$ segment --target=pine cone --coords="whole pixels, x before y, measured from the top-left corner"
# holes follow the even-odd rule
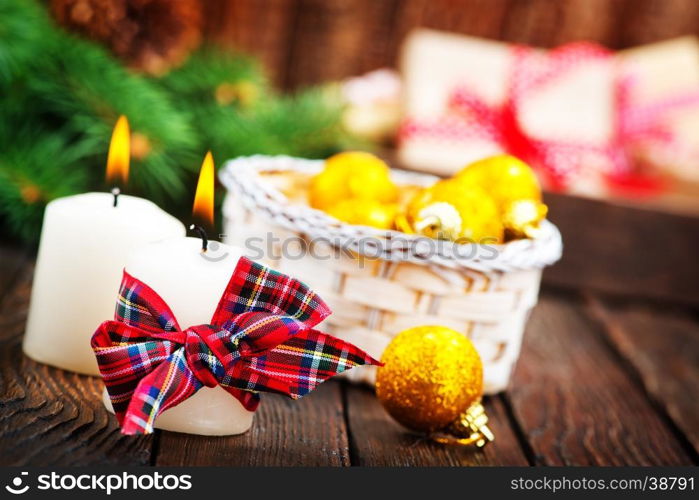
[[[73,31],[84,35],[105,45],[115,54],[132,67],[153,74],[162,74],[172,67],[184,61],[201,40],[202,10],[200,0],[50,0],[52,13],[60,24]]]

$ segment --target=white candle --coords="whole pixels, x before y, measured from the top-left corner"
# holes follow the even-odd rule
[[[91,336],[99,324],[114,317],[116,298],[128,254],[138,246],[161,239],[184,236],[185,228],[179,221],[145,199],[121,195],[115,207],[113,195],[106,193],[87,193],[51,201],[46,207],[33,285],[29,314],[23,347],[25,353],[34,360],[83,374],[100,375],[90,343]]]
[[[209,250],[205,253],[201,252],[202,241],[196,238],[173,238],[141,247],[131,255],[126,265],[127,272],[153,289],[169,306],[182,329],[203,324],[209,324],[222,295],[243,252],[238,248],[214,242],[209,243]],[[230,435],[244,433],[252,424],[253,413],[246,410],[239,401],[218,385],[213,388],[203,387],[189,399],[163,412],[155,421],[155,427],[166,430],[205,435]],[[111,406],[105,392],[105,404],[111,411]]]

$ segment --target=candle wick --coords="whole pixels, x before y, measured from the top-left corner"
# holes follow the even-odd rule
[[[113,196],[113,207],[117,207],[118,203],[118,198],[121,192],[119,188],[118,187],[114,187],[111,191],[111,193]]]
[[[197,232],[202,240],[202,252],[206,252],[208,248],[208,237],[203,227],[198,225],[192,224],[191,224],[189,228],[189,229]]]

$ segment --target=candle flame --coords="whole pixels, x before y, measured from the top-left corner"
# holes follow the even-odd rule
[[[109,183],[121,182],[123,186],[127,183],[129,171],[130,147],[130,133],[129,124],[126,116],[121,115],[115,124],[112,135],[108,155],[106,176]]]
[[[206,155],[202,164],[197,185],[192,213],[196,217],[204,221],[213,226],[214,222],[214,165],[213,158],[209,150]]]

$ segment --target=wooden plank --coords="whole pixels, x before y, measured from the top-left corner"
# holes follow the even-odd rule
[[[208,39],[225,46],[254,54],[260,58],[277,85],[291,87],[355,75],[378,67],[395,65],[404,37],[414,28],[425,27],[487,38],[547,47],[578,40],[593,40],[616,50],[698,32],[699,4],[692,0],[543,0],[354,0],[207,0],[204,4],[205,33]]]
[[[343,415],[342,402],[339,383],[330,381],[320,385],[314,392],[297,401],[275,395],[263,395],[263,400],[255,417],[252,429],[243,435],[226,437],[206,437],[167,432],[162,432],[156,464],[162,466],[203,466],[207,465],[230,466],[349,466],[349,455],[348,440]]]
[[[203,2],[206,38],[220,46],[249,53],[259,58],[272,82],[282,87],[286,79],[289,51],[291,45],[297,6],[297,0],[207,0]]]
[[[484,403],[490,420],[489,424],[496,437],[495,441],[481,450],[468,446],[448,445],[438,444],[404,429],[398,424],[384,411],[371,389],[365,387],[347,385],[346,390],[348,426],[351,438],[352,464],[362,466],[458,466],[481,465],[527,465],[528,462],[513,432],[502,401],[498,398],[487,398]]]
[[[354,76],[386,64],[391,25],[395,10],[394,1],[356,0],[349,2],[342,0],[299,0],[289,54],[287,81],[287,87],[291,88]]]
[[[97,378],[81,376],[39,364],[25,357],[21,350],[21,340],[27,313],[31,283],[32,269],[30,265],[23,270],[12,291],[5,296],[0,309],[0,465],[85,465],[96,464],[144,465],[149,463],[152,437],[125,437],[120,434],[116,421],[104,408],[101,402],[102,382]]]
[[[497,38],[500,33],[505,17],[513,2],[509,0],[464,0],[460,2],[455,2],[451,0],[423,0],[423,10],[420,25],[436,29],[466,34],[472,36],[491,38]],[[404,0],[405,5],[413,2],[410,0]]]
[[[559,28],[563,17],[563,11],[565,6],[563,1],[551,2],[544,0],[531,0],[529,1],[513,1],[505,16],[500,36],[502,40],[514,43],[520,43],[542,47],[550,47],[555,44],[556,32]]]
[[[522,351],[508,394],[513,413],[533,450],[535,463],[550,465],[688,465],[692,462],[686,451],[647,398],[643,390],[627,372],[615,353],[608,348],[595,320],[585,314],[582,302],[576,297],[556,296],[544,293],[533,313],[526,332]]]
[[[699,3],[692,0],[675,0],[651,1],[626,0],[626,6],[623,15],[624,22],[617,22],[616,27],[619,39],[619,48],[623,48],[660,41],[688,34],[698,34],[697,28],[699,21]]]
[[[664,410],[693,446],[695,461],[699,455],[699,316],[692,312],[668,306],[622,302],[590,296],[588,300],[591,312],[601,323],[605,334],[624,359],[636,370],[646,390]]]
[[[624,7],[623,0],[561,0],[554,2],[546,0],[530,0],[528,1],[514,1],[506,14],[501,35],[502,40],[548,48],[554,47],[564,43],[581,40],[597,41],[607,45],[612,45],[616,38],[616,32],[619,28],[619,14]]]
[[[26,320],[34,266],[32,261],[27,258],[17,256],[18,260],[11,276],[4,277],[0,283],[0,342],[11,341],[22,335]]]
[[[545,200],[549,207],[550,220],[557,225],[563,235],[564,249],[562,260],[544,272],[544,282],[560,286],[588,289],[607,293],[656,298],[697,305],[699,301],[699,267],[695,250],[699,247],[699,217],[677,214],[614,202],[590,199],[546,192]]]
[[[19,272],[26,263],[28,258],[27,256],[27,252],[22,249],[4,246],[0,248],[0,301],[8,289],[9,289]]]
[[[465,0],[458,2],[451,0],[401,0],[395,12],[395,17],[391,25],[390,39],[388,47],[390,62],[397,66],[401,46],[406,36],[414,29],[421,27],[458,33],[472,36],[499,39],[505,15],[511,2],[507,0]]]

